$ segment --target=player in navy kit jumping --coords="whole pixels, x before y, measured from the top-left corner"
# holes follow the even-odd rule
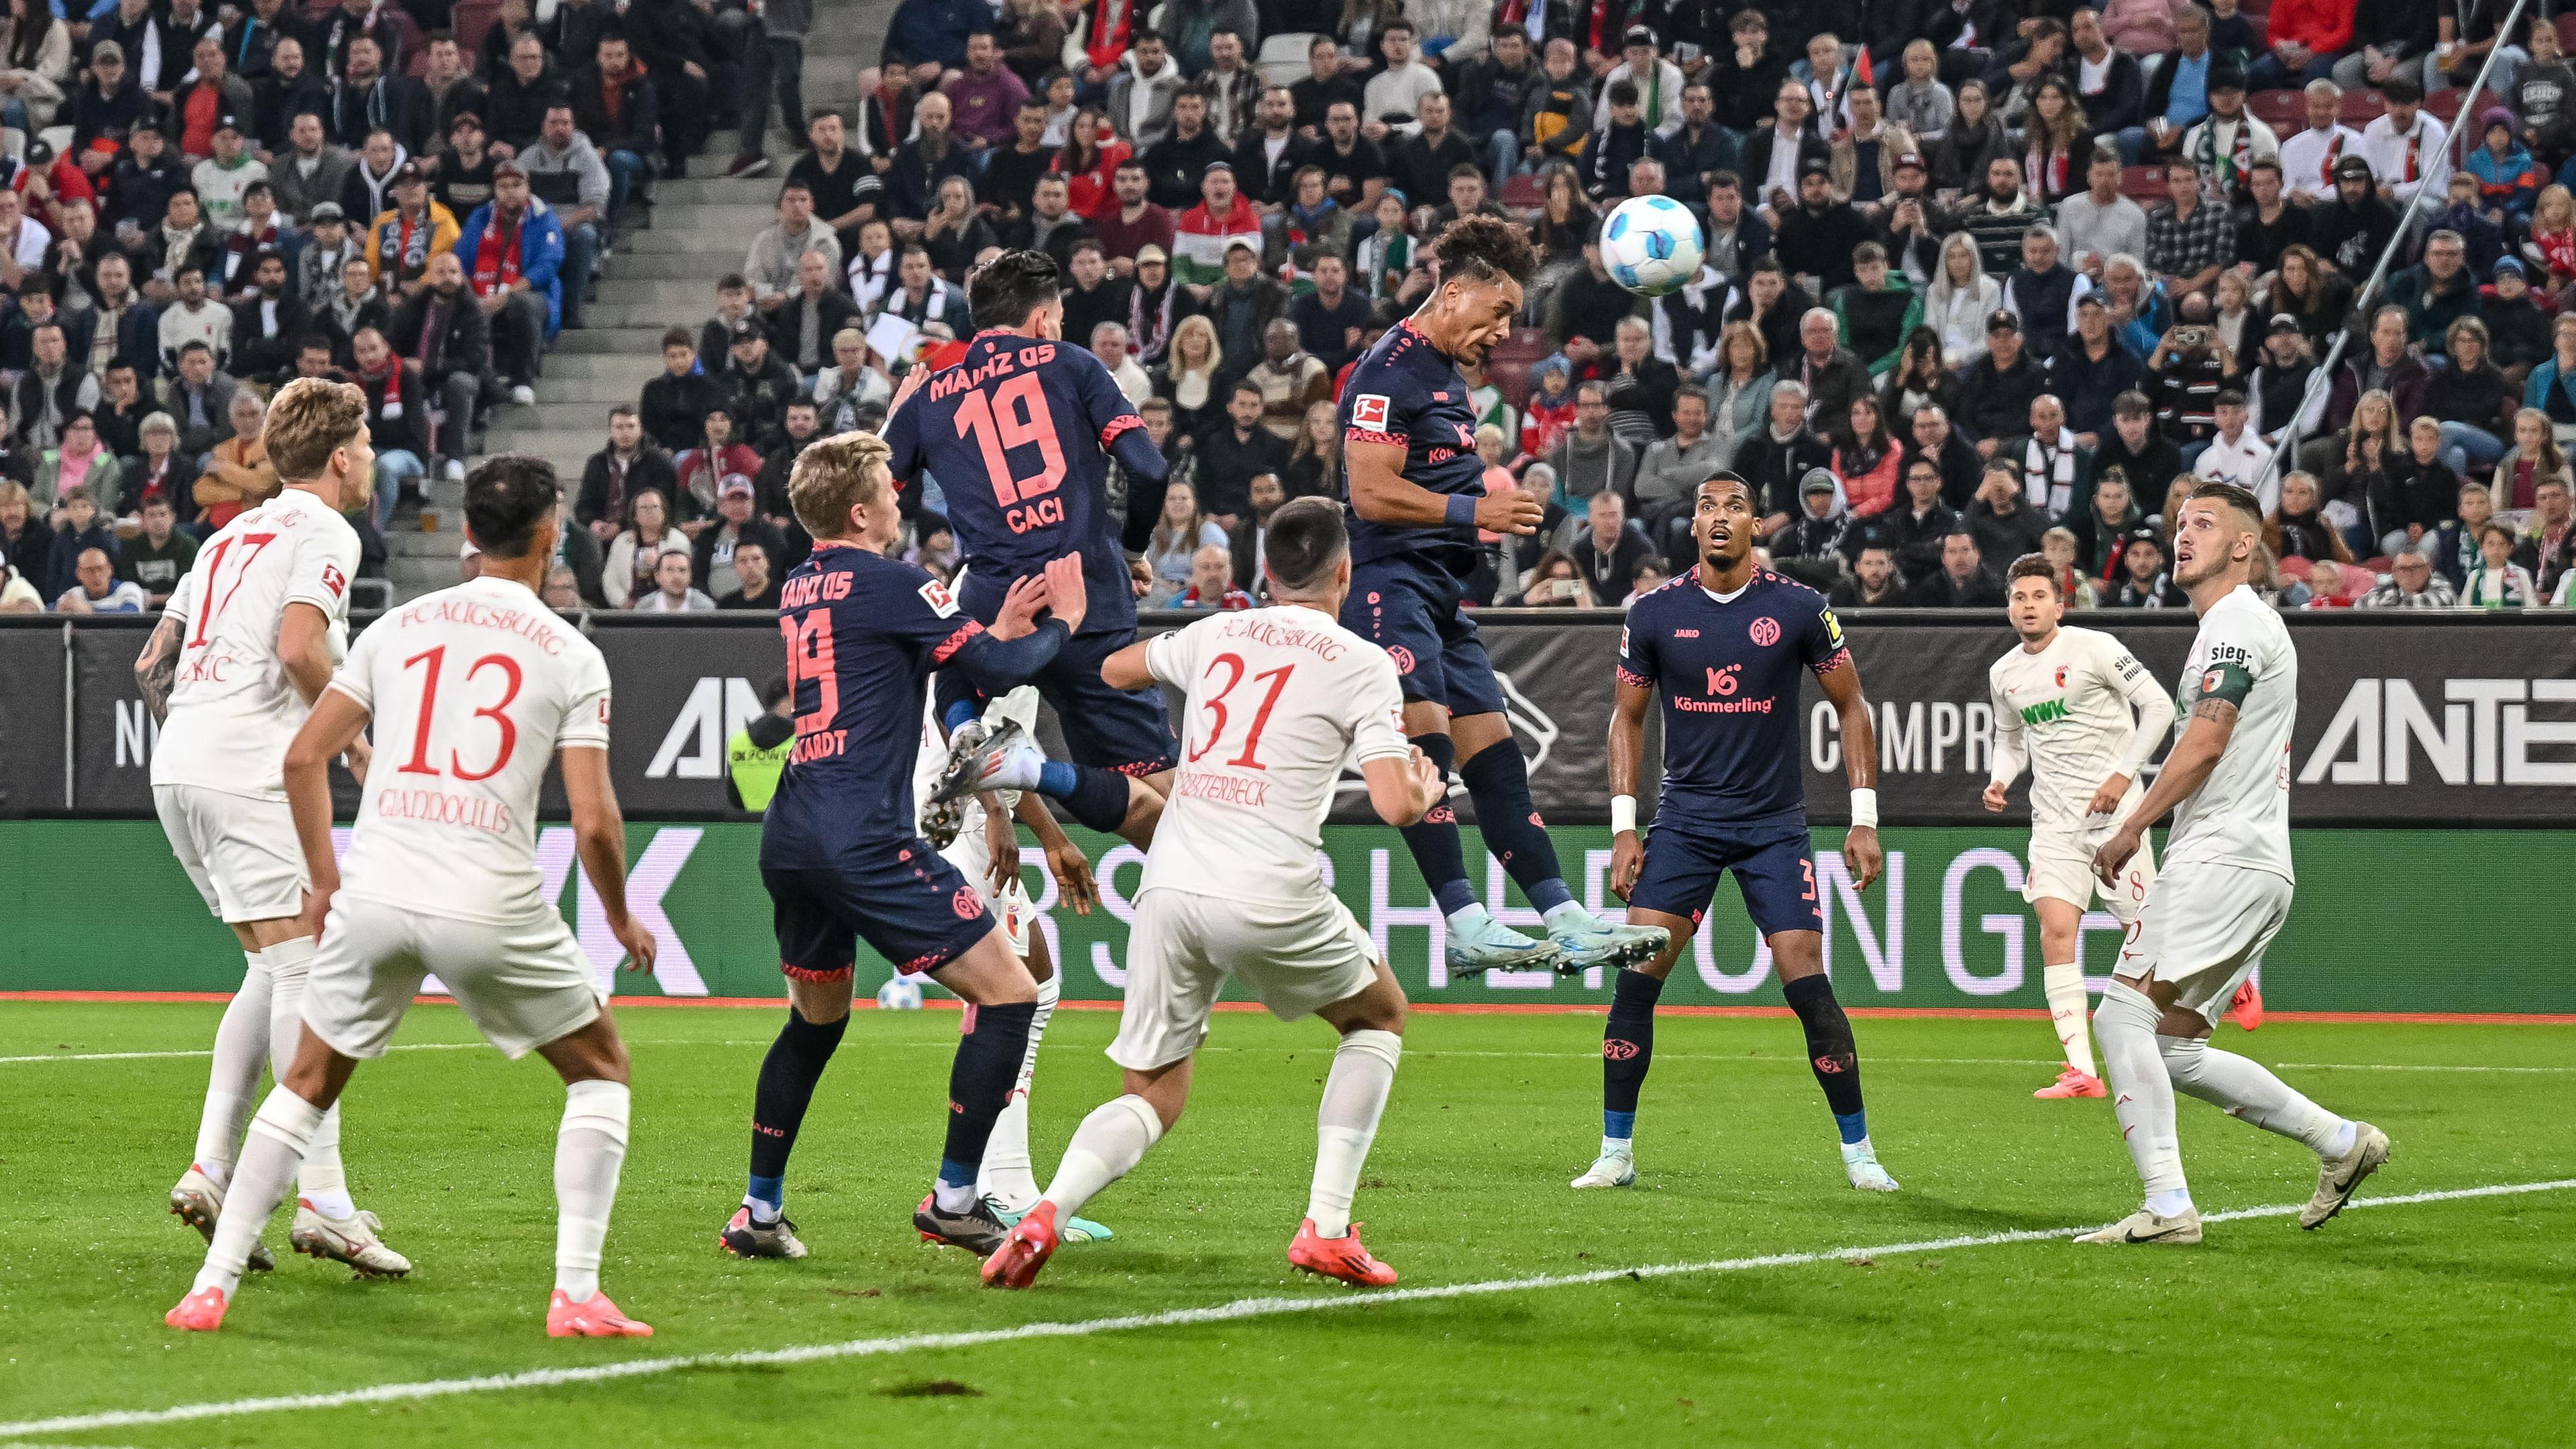
[[[1453,768],[1473,799],[1484,840],[1541,915],[1549,939],[1536,942],[1495,922],[1470,882],[1455,812],[1444,803],[1402,834],[1447,921],[1446,965],[1458,974],[1544,966],[1567,972],[1646,960],[1667,944],[1664,929],[1606,924],[1573,899],[1561,877],[1552,841],[1530,795],[1526,763],[1512,737],[1502,692],[1462,594],[1478,559],[1477,531],[1533,534],[1543,509],[1525,494],[1487,494],[1474,441],[1475,413],[1459,363],[1478,363],[1508,334],[1536,260],[1522,231],[1499,218],[1465,217],[1447,227],[1430,249],[1439,282],[1420,310],[1391,330],[1359,361],[1338,404],[1354,579],[1339,622],[1387,650],[1399,668],[1407,736],[1446,776]]]
[[[990,627],[967,614],[933,575],[883,554],[902,527],[884,441],[855,432],[812,444],[795,463],[790,502],[816,542],[813,554],[782,582],[782,615],[797,739],[763,824],[760,869],[771,899],[792,1014],[762,1066],[756,1095],[749,1191],[721,1240],[741,1256],[804,1256],[783,1214],[785,1166],[817,1080],[848,1023],[856,936],[905,973],[924,973],[968,1002],[967,1024],[950,1075],[946,1141],[934,1189],[913,1218],[923,1236],[988,1256],[1007,1230],[974,1191],[985,1144],[1024,1059],[1037,988],[972,884],[916,833],[912,784],[928,675],[938,667],[961,671],[980,689],[1000,694],[1056,661],[1086,620],[1087,590],[1082,560],[1068,554],[1012,585],[993,607]]]
[[[1677,957],[1695,934],[1723,873],[1732,870],[1755,927],[1766,938],[1788,1002],[1804,1026],[1808,1058],[1838,1125],[1847,1175],[1854,1188],[1893,1192],[1898,1186],[1878,1163],[1867,1134],[1853,1033],[1822,966],[1823,923],[1805,816],[1800,759],[1801,678],[1812,671],[1837,712],[1853,817],[1843,854],[1859,889],[1874,883],[1884,864],[1876,828],[1876,745],[1868,706],[1838,623],[1820,594],[1752,562],[1756,508],[1750,486],[1729,472],[1700,484],[1692,517],[1700,564],[1632,605],[1623,634],[1608,752],[1614,835],[1612,887],[1630,906],[1629,919],[1668,927],[1672,943],[1643,965],[1619,972],[1604,1036],[1604,1134],[1599,1158],[1572,1187],[1621,1187],[1634,1181],[1633,1130],[1638,1096],[1652,1058],[1654,1005]],[[1651,840],[1642,844],[1636,827],[1636,790],[1647,708],[1659,692],[1664,704],[1664,782]]]
[[[1101,663],[1135,639],[1136,614],[1126,547],[1127,520],[1111,515],[1106,488],[1108,460],[1114,455],[1137,480],[1160,481],[1168,468],[1136,412],[1096,356],[1061,339],[1064,312],[1056,263],[1039,251],[1006,252],[970,273],[966,291],[976,333],[958,364],[931,374],[917,368],[896,396],[884,432],[895,478],[909,482],[925,470],[938,479],[965,565],[957,596],[967,615],[990,625],[1013,588],[1062,554],[1079,555],[1092,606],[1083,628],[1031,682],[1056,713],[1072,763],[1042,787],[1086,827],[1148,844],[1176,758],[1166,702],[1158,690],[1118,691],[1102,683]],[[940,721],[950,733],[953,760],[923,824],[934,836],[955,834],[956,812],[939,807],[969,792],[968,780],[1019,738],[1016,725],[987,730],[980,718],[986,699],[951,674],[939,681]],[[1150,520],[1160,512],[1159,490],[1154,497],[1129,500],[1129,516]]]

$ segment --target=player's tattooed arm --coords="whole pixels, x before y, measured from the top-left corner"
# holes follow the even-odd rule
[[[2209,692],[2194,705],[2189,723],[2138,807],[2120,829],[2096,850],[2096,874],[2106,882],[2114,882],[2142,839],[2146,830],[2204,785],[2229,742],[2239,711],[2237,703]]]
[[[1635,796],[1644,750],[1645,719],[1654,699],[1654,687],[1623,675],[1616,680],[1614,706],[1607,739],[1608,780],[1610,796]],[[1609,882],[1610,890],[1625,903],[1643,867],[1643,845],[1636,831],[1622,831],[1615,835]]]
[[[185,625],[183,618],[165,612],[134,665],[134,675],[156,722],[166,720],[169,698],[173,688]]]
[[[1878,750],[1871,710],[1862,688],[1855,661],[1846,653],[1816,675],[1827,697],[1837,711],[1847,782],[1852,790],[1876,789],[1878,766]],[[1876,826],[1855,824],[1847,831],[1844,853],[1856,889],[1865,890],[1876,881],[1884,869],[1884,855]]]

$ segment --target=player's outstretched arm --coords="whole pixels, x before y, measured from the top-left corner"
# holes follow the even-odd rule
[[[595,746],[565,746],[560,752],[560,763],[575,834],[578,857],[595,890],[612,934],[631,956],[626,969],[651,973],[659,946],[655,936],[632,918],[627,907],[624,824],[609,772],[607,749]]]
[[[165,611],[134,665],[134,675],[155,720],[165,721],[186,625],[185,616]]]
[[[1544,516],[1544,505],[1517,490],[1485,495],[1446,495],[1423,488],[1402,476],[1407,450],[1395,444],[1347,442],[1345,454],[1349,469],[1352,509],[1367,521],[1426,527],[1473,525],[1488,532],[1533,535]]]
[[[307,900],[308,922],[312,935],[318,940],[340,881],[331,836],[332,804],[328,775],[328,762],[348,749],[370,722],[370,710],[347,692],[325,689],[293,739],[283,762],[283,782],[311,885]]]
[[[2224,753],[2240,709],[2235,701],[2213,695],[2196,702],[2190,722],[2135,812],[2096,852],[2096,874],[2107,883],[2116,882],[2129,857],[2134,854],[2147,829],[2200,788]]]
[[[1607,735],[1608,784],[1612,801],[1614,844],[1608,887],[1624,903],[1642,870],[1643,845],[1635,824],[1637,785],[1644,753],[1645,719],[1654,697],[1654,687],[1623,676],[1616,681],[1613,713]]]
[[[1819,681],[1838,714],[1842,755],[1853,800],[1853,822],[1846,835],[1844,854],[1857,889],[1867,889],[1883,871],[1884,855],[1878,836],[1875,791],[1879,755],[1871,713],[1853,660],[1846,653],[1823,668]]]

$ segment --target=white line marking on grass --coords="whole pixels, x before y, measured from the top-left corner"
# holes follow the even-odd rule
[[[380,1385],[328,1393],[263,1397],[0,1423],[0,1437],[12,1449],[34,1449],[21,1436],[176,1423],[270,1412],[311,1411],[473,1394],[582,1385],[685,1371],[787,1365],[1039,1339],[1084,1337],[1131,1330],[1194,1326],[1327,1311],[1641,1280],[2066,1239],[2094,1229],[2089,1226],[1960,1236],[1897,1243],[1416,1287],[1376,1292],[1243,1299],[1206,1307],[958,1332],[911,1334],[778,1349],[647,1358],[608,1364]],[[2576,1178],[2425,1192],[2352,1201],[2349,1210],[2575,1190]],[[2304,1203],[2239,1209],[2203,1215],[2205,1224],[2295,1215]]]
[[[211,1049],[156,1051],[40,1054],[0,1057],[0,1065],[28,1063],[106,1061],[211,1057]],[[683,1040],[677,1041],[629,1043],[630,1047],[722,1046],[727,1047],[767,1046],[768,1041],[744,1041]],[[486,1048],[487,1044],[479,1041],[459,1043],[424,1043],[398,1044],[387,1048],[391,1052],[473,1050]],[[943,1041],[937,1045],[954,1045]]]

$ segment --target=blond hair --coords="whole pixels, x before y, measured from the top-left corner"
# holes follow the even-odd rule
[[[368,406],[365,393],[358,385],[317,378],[298,378],[281,387],[269,408],[259,437],[281,480],[292,482],[319,478],[330,464],[331,455],[368,427]],[[351,480],[361,486],[370,480]]]
[[[890,447],[875,433],[852,431],[809,443],[793,464],[788,486],[794,514],[815,539],[840,539],[851,533],[851,510],[876,503],[893,485]]]

